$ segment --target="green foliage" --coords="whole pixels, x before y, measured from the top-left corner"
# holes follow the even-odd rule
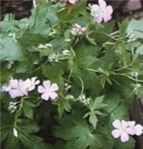
[[[11,15],[7,15],[1,23],[0,42],[0,80],[1,84],[0,91],[1,96],[0,100],[1,106],[1,122],[0,126],[1,142],[3,149],[73,149],[134,149],[134,140],[130,139],[128,143],[124,144],[112,138],[111,133],[112,129],[112,122],[116,119],[129,119],[128,108],[134,99],[143,96],[143,63],[142,59],[143,53],[143,20],[137,20],[125,21],[117,25],[115,21],[103,24],[98,24],[93,22],[87,9],[85,0],[84,0],[75,5],[64,5],[59,2],[43,1],[39,2],[37,8],[33,9],[31,17],[16,21]],[[59,87],[58,98],[54,101],[43,101],[37,92],[37,88],[27,96],[11,100],[10,96],[2,91],[2,86],[7,83],[10,78],[25,79],[33,77],[37,76],[40,81],[48,80],[57,83]],[[86,32],[80,36],[75,36],[71,34],[72,26],[77,23],[86,28]],[[16,102],[16,110],[13,112],[9,110],[9,102]]]
[[[107,105],[103,103],[103,98],[105,97],[101,96],[101,97],[97,97],[95,100],[90,102],[88,108],[89,108],[89,112],[85,114],[84,118],[85,117],[89,117],[89,123],[91,123],[94,129],[95,128],[96,130],[96,127],[98,120],[97,116],[102,116],[103,114],[104,113],[100,111],[104,109],[108,106]]]
[[[0,39],[1,43],[0,41],[0,60],[10,61],[15,60],[22,60],[22,54],[23,56],[22,51],[19,47],[18,48],[17,42],[13,39],[9,37],[5,37],[1,36]]]

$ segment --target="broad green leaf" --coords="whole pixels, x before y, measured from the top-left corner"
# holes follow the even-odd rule
[[[23,57],[23,54],[21,48],[18,46],[17,41],[14,40],[14,39],[7,37],[0,37],[0,60],[3,61],[1,60],[6,61],[11,61],[13,60],[22,61]]]
[[[141,38],[143,38],[143,19],[137,20],[133,20],[135,19],[131,20],[127,28],[127,31],[126,31],[128,35],[132,35],[128,37],[132,37],[131,36],[134,38],[138,38],[136,39]]]
[[[24,101],[23,108],[24,113],[27,118],[32,119],[33,119],[33,105],[31,105],[31,103],[27,101]]]

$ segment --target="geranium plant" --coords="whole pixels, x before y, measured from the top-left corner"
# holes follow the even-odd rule
[[[103,0],[99,0],[98,4],[88,5],[86,1],[71,0],[65,1],[54,1],[40,2],[32,12],[32,17],[16,21],[12,15],[7,15],[1,23],[0,34],[0,39],[1,85],[0,89],[1,95],[1,124],[0,128],[1,136],[1,144],[3,149],[97,149],[133,149],[135,143],[134,136],[139,136],[143,134],[143,126],[129,119],[129,108],[133,101],[143,96],[143,63],[142,59],[143,51],[143,20],[135,20],[119,22],[112,20],[113,8]]]

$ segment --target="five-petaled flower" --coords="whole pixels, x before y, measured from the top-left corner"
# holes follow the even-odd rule
[[[91,15],[97,23],[106,22],[110,21],[112,18],[113,9],[111,5],[110,5],[107,6],[106,2],[104,0],[100,0],[98,1],[99,5],[95,4],[91,5],[89,5],[91,13]]]
[[[54,100],[56,99],[58,95],[57,92],[59,89],[58,85],[55,83],[52,84],[49,80],[46,81],[45,82],[44,80],[43,85],[38,86],[38,92],[42,94],[41,97],[42,99],[48,101],[49,99]]]
[[[112,131],[112,135],[115,139],[120,138],[121,140],[121,142],[127,142],[129,140],[129,136],[127,128],[128,128],[128,123],[126,121],[122,120],[121,121],[119,120],[115,120],[113,123],[114,128],[116,128]]]
[[[130,136],[134,136],[135,135],[139,136],[143,134],[143,126],[139,124],[138,123],[137,125],[135,121],[130,121],[120,120],[122,121],[118,120],[116,120],[112,123],[114,128],[115,128],[112,132],[112,134],[113,138],[117,139],[120,138],[121,142],[127,142],[129,140]]]
[[[137,125],[135,121],[129,121],[128,124],[128,130],[127,128],[128,134],[132,135],[136,135],[139,136],[143,134],[143,126],[139,124],[138,123]]]
[[[34,77],[30,79],[29,78],[25,80],[17,79],[13,79],[11,78],[8,84],[3,86],[3,91],[8,92],[11,97],[11,98],[15,98],[20,97],[27,96],[29,92],[35,89],[36,85],[37,85],[41,82],[35,77]]]

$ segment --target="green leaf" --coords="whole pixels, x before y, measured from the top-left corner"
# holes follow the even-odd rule
[[[100,116],[104,115],[103,112],[107,106],[108,105],[103,103],[104,96],[99,96],[101,97],[97,97],[94,101],[91,101],[88,107],[89,108],[89,112],[86,113],[84,117],[87,118],[85,117],[89,117],[89,122],[93,127],[95,130],[97,125],[98,120],[98,116]]]
[[[139,55],[143,55],[143,45],[141,45],[141,46],[137,48],[136,53]]]
[[[22,61],[23,59],[23,55],[22,51],[15,40],[11,38],[7,37],[0,37],[0,60],[11,61],[11,60],[15,60]]]
[[[62,63],[55,63],[49,64],[42,66],[42,71],[43,75],[49,79],[49,80],[53,80],[52,81],[57,83],[61,83],[63,79],[64,70],[65,68],[65,64],[61,62]]]
[[[139,39],[137,38],[142,38],[143,40],[143,19],[137,20],[133,20],[135,19],[131,20],[127,28],[127,31],[126,31],[128,35],[131,35],[133,37]]]
[[[135,140],[133,138],[129,138],[131,139],[126,143],[123,143],[119,142],[119,141],[114,144],[114,147],[117,149],[134,149],[135,147]]]
[[[62,125],[56,128],[55,130],[55,134],[56,136],[65,140],[66,140],[66,145],[65,143],[66,148],[70,149],[74,148],[79,149],[86,149],[86,148],[94,145],[95,143],[98,146],[99,145],[96,139],[96,137],[91,131],[87,124],[83,122],[80,120],[76,121],[73,117],[72,119],[67,117],[66,120],[67,121],[68,119],[68,124],[64,123],[66,121],[64,120],[62,124]]]
[[[57,103],[59,115],[61,118],[62,116],[64,112],[64,111],[69,112],[71,111],[72,107],[71,106],[71,102],[73,99],[73,97],[69,95],[67,95],[67,96],[63,98],[58,100]]]
[[[33,119],[33,109],[34,105],[27,101],[24,101],[23,108],[24,113],[27,118],[32,119]]]

